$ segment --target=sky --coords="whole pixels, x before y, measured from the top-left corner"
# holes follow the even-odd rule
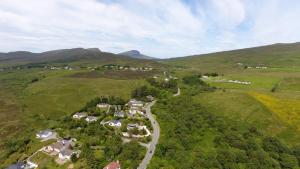
[[[300,0],[294,0],[20,0],[0,0],[0,51],[5,52],[22,50],[36,52],[41,52],[49,50],[80,47],[87,48],[98,48],[103,51],[117,53],[133,49],[138,50],[147,55],[162,58],[176,57],[199,54],[278,43],[290,43],[300,41]]]

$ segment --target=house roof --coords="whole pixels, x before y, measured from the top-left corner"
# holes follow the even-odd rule
[[[71,156],[74,152],[73,151],[69,149],[66,149],[60,152],[63,156]]]
[[[97,120],[97,117],[93,116],[89,116],[85,119],[92,120]]]
[[[47,135],[53,131],[49,130],[42,130],[44,131],[40,131],[36,134],[41,135]]]
[[[25,164],[23,162],[19,162],[15,164],[13,164],[11,165],[6,168],[7,169],[24,169],[25,168]]]
[[[120,164],[117,162],[113,162],[109,163],[106,167],[105,165],[104,169],[119,169],[120,168]]]
[[[56,142],[52,144],[51,143],[51,147],[54,149],[58,149],[59,150],[63,149],[65,145],[61,142]]]
[[[122,122],[119,120],[112,120],[111,122],[115,124],[120,123]]]
[[[88,114],[85,112],[78,112],[73,115],[85,116]]]

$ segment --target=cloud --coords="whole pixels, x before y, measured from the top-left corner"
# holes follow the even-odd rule
[[[37,52],[62,48],[85,47],[99,47],[102,51],[119,52],[126,50],[137,49],[148,55],[165,58],[171,57],[225,50],[269,43],[294,41],[299,40],[300,34],[296,32],[300,24],[296,21],[299,16],[299,2],[293,1],[267,0],[262,2],[257,0],[168,0],[161,1],[147,0],[115,0],[111,1],[105,0],[45,0],[41,1],[37,0],[0,0],[0,51],[29,50]],[[285,24],[278,25],[278,21]]]

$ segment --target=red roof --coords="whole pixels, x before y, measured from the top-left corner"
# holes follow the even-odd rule
[[[117,162],[112,162],[110,163],[106,166],[102,169],[120,169],[120,164]]]

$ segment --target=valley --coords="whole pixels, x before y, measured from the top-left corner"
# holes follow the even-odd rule
[[[74,167],[95,166],[102,168],[109,162],[118,160],[123,167],[130,168],[136,168],[146,154],[150,154],[154,157],[149,159],[147,168],[248,168],[260,166],[264,168],[280,168],[299,167],[298,162],[300,158],[298,153],[300,125],[300,45],[296,44],[279,44],[268,46],[202,55],[160,60],[138,59],[92,50],[81,49],[56,51],[54,58],[52,52],[48,52],[35,59],[36,55],[20,61],[20,57],[1,60],[0,83],[0,116],[3,120],[0,124],[1,131],[0,136],[0,169],[25,159],[31,154],[49,143],[40,142],[34,138],[38,131],[46,129],[58,130],[64,128],[60,134],[70,130],[69,134],[76,135],[82,145],[87,150],[74,163]],[[158,140],[155,150],[151,147],[148,151],[138,144],[122,145],[119,138],[120,134],[118,130],[111,130],[107,132],[97,123],[92,125],[99,137],[92,135],[81,135],[63,119],[82,109],[88,102],[97,97],[103,96],[108,97],[112,96],[121,98],[127,102],[132,98],[144,100],[147,95],[153,95],[157,103],[150,108],[159,126],[160,136],[152,139]],[[66,165],[58,165],[52,160],[44,162],[46,167],[66,168]],[[98,149],[88,149],[88,144],[92,144]],[[125,70],[121,67],[128,66],[134,68]],[[86,125],[84,131],[88,132],[91,128]],[[107,143],[109,139],[113,139],[112,144]],[[114,66],[110,68],[104,67],[108,65]],[[278,150],[273,147],[283,148]],[[41,160],[46,158],[41,155]],[[93,164],[88,159],[93,159]]]

